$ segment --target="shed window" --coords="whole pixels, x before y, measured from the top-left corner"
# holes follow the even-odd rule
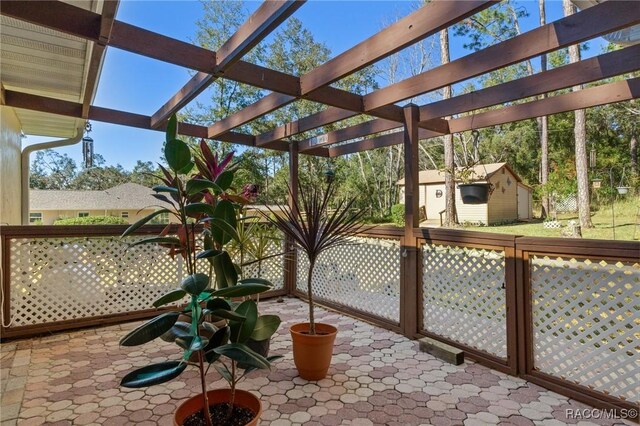
[[[42,213],[40,212],[30,212],[29,215],[29,223],[41,223],[42,221]]]
[[[79,212],[78,215],[78,217],[87,217],[89,216],[89,212]]]
[[[121,218],[129,218],[129,212],[127,211],[122,211],[121,214]]]

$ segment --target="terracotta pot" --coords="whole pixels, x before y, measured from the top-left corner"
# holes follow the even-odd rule
[[[250,392],[242,390],[236,389],[235,398],[235,405],[249,409],[256,414],[251,422],[247,423],[247,426],[253,426],[258,424],[262,412],[262,408],[260,400]],[[203,409],[202,393],[185,401],[178,407],[174,416],[174,426],[182,426],[186,418],[195,413]],[[229,402],[231,395],[231,389],[216,389],[207,392],[208,401],[209,405],[215,405],[221,403]]]
[[[315,381],[325,378],[331,363],[334,342],[337,334],[337,328],[327,324],[316,323],[316,335],[308,334],[310,326],[309,323],[294,324],[290,329],[293,345],[293,351],[294,361],[300,376],[306,380]]]

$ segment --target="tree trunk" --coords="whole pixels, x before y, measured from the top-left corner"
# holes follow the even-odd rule
[[[548,183],[549,168],[548,145],[548,120],[547,116],[544,116],[539,119],[538,123],[540,140],[541,156],[540,171],[540,182],[543,187]],[[546,218],[550,212],[550,204],[548,195],[546,189],[544,189],[542,195],[542,205],[541,218]],[[540,18],[539,25],[543,27],[546,23],[545,0],[538,0]],[[545,54],[541,56],[541,72],[545,72],[547,69],[547,56]],[[547,98],[546,97],[545,93],[541,97],[541,99]]]
[[[574,139],[575,137],[575,159],[578,191],[577,197],[580,226],[584,229],[593,227],[591,219],[589,192],[588,161],[588,157],[586,143],[586,128],[585,109],[575,110]],[[569,47],[569,55],[570,63],[580,62],[580,49],[579,45],[573,45]],[[564,15],[568,16],[575,13],[575,7],[570,0],[563,0],[563,5]],[[582,90],[582,86],[574,86],[572,90],[575,92]]]
[[[449,134],[444,136],[444,152],[445,174],[445,214],[444,227],[455,227],[458,223],[455,199],[455,181],[453,173],[455,169],[453,135]],[[450,62],[448,29],[444,29],[440,33],[441,65],[443,65]],[[452,90],[451,86],[445,86],[443,90],[443,99],[449,99],[452,95]]]
[[[630,140],[630,148],[631,166],[632,172],[634,176],[638,175],[639,171],[638,162],[638,141],[635,133],[633,133]]]

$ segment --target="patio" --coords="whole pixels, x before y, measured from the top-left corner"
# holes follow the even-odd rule
[[[340,330],[334,352],[334,361],[327,379],[314,383],[298,378],[292,359],[288,326],[306,319],[306,304],[296,298],[286,298],[282,304],[272,299],[263,305],[264,312],[280,314],[283,323],[272,344],[272,353],[284,354],[284,359],[275,363],[270,373],[255,372],[240,386],[261,395],[263,406],[262,424],[281,425],[297,424],[318,425],[416,425],[420,424],[451,425],[455,424],[550,425],[579,422],[566,419],[566,409],[578,410],[590,407],[535,385],[469,361],[460,366],[452,366],[417,350],[417,343],[400,335],[326,309],[320,309],[318,315],[321,320],[338,326]],[[119,388],[119,379],[132,367],[165,360],[176,353],[175,345],[154,343],[138,348],[119,348],[118,341],[125,331],[135,326],[135,322],[120,325],[96,328],[13,342],[2,346],[2,425],[75,424],[136,425],[170,425],[177,404],[194,393],[199,381],[195,370],[189,370],[173,382],[139,390]],[[211,388],[223,385],[216,373],[212,372],[208,375]],[[592,423],[583,421],[578,424],[626,424],[620,421],[599,421]]]

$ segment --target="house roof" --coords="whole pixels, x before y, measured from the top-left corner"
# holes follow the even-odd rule
[[[105,190],[30,190],[30,210],[34,211],[41,210],[138,210],[158,205],[158,201],[151,195],[155,192],[151,189],[135,183],[127,183]]]
[[[522,182],[522,180],[507,163],[502,162],[500,163],[478,164],[472,168],[473,175],[479,180],[485,180],[482,178],[489,178],[503,168],[505,168],[516,178],[517,182]],[[425,170],[419,172],[419,184],[429,184],[444,183],[445,179],[445,175],[444,171],[438,170]],[[396,183],[403,186],[405,183],[404,177]],[[457,170],[462,170],[462,168],[458,166]]]

